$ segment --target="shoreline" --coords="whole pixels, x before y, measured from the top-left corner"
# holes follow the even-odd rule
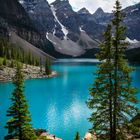
[[[26,65],[24,63],[22,70],[24,77],[25,80],[35,79],[50,78],[58,76],[58,73],[56,71],[52,71],[50,75],[46,75],[45,72],[45,68],[41,68],[43,69],[41,71],[40,67],[36,66]],[[0,66],[0,83],[2,83],[11,82],[13,77],[15,76],[16,68],[11,68],[6,66],[2,66],[1,68]]]

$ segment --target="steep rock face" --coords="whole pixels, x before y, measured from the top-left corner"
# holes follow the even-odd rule
[[[57,0],[51,4],[51,9],[56,21],[58,22],[61,27],[61,30],[63,34],[63,37],[56,36],[59,37],[57,38],[51,35],[46,36],[51,38],[49,39],[53,42],[54,42],[54,46],[56,46],[56,50],[61,53],[70,55],[74,57],[77,57],[84,54],[88,49],[95,48],[98,46],[98,42],[91,38],[90,34],[86,33],[88,32],[88,28],[86,28],[86,25],[89,26],[86,24],[85,25],[83,21],[82,23],[82,19],[77,12],[74,12],[68,0]],[[84,13],[82,11],[87,9],[84,9],[80,12]],[[59,44],[58,47],[55,44]],[[61,40],[63,41],[61,41],[58,38],[62,39]],[[85,12],[88,13],[88,11]],[[84,22],[86,23],[88,22]]]
[[[55,51],[59,53],[56,56],[60,53],[61,54],[75,57],[85,53],[86,49],[90,49],[98,46],[98,43],[94,40],[92,40],[90,34],[89,35],[85,32],[92,32],[91,31],[88,27],[88,23],[87,25],[85,21],[83,26],[86,30],[84,32],[81,27],[83,23],[81,18],[77,12],[74,12],[68,0],[57,0],[49,5],[47,1],[45,0],[20,0],[20,2],[25,9],[28,13],[30,17],[35,24],[39,31],[51,42],[52,42],[55,47]]]
[[[8,31],[8,24],[1,16],[0,18],[0,36],[4,37],[8,37],[9,36]]]
[[[92,13],[91,15],[90,12],[84,7],[80,9],[77,13],[80,19],[83,21],[83,20],[88,21],[94,21],[96,20],[92,17]]]
[[[9,23],[15,26],[17,25],[18,26],[27,26],[31,24],[31,23],[28,16],[25,12],[23,7],[19,4],[17,0],[0,0],[0,16],[7,20]],[[31,25],[30,27],[32,27]]]
[[[33,22],[28,15],[25,10],[18,1],[19,0],[0,0],[0,35],[5,37],[10,38],[12,32],[16,33],[16,34],[25,40],[29,42],[37,47],[38,47],[46,52],[51,53],[51,50],[47,48],[51,47],[53,50],[53,46],[52,43],[48,41],[45,37],[40,34],[40,33],[35,27]]]
[[[139,27],[140,19],[140,3],[137,4],[132,6],[130,6],[122,10],[123,13],[125,14],[124,23],[125,24],[127,28],[126,32],[126,36],[130,38],[131,39],[136,39],[140,41],[140,25]],[[106,25],[111,21],[113,17],[113,13],[106,13],[104,12],[100,9],[98,9],[93,15],[93,17],[97,20],[95,21],[99,24]]]
[[[105,25],[106,26],[110,21],[112,17],[112,13],[108,13],[104,12],[102,8],[98,8],[92,16],[98,24]]]
[[[32,20],[35,24],[38,30],[43,34],[46,32],[52,32],[55,25],[54,17],[51,10],[49,5],[47,1],[45,0],[22,0],[24,1],[20,1],[20,2],[25,9],[26,11],[29,15]]]
[[[94,53],[96,51],[100,42],[103,38],[103,33],[107,25],[111,20],[113,16],[113,13],[108,13],[104,12],[101,8],[98,8],[96,12],[93,14],[89,13],[89,11],[85,8],[83,8],[77,12],[73,11],[73,10],[68,0],[57,0],[50,4],[45,0],[19,0],[22,5],[25,9],[29,16],[32,20],[36,27],[43,36],[45,40],[46,37],[54,46],[54,48],[48,48],[54,56],[60,56],[61,53],[65,58],[67,54],[67,56],[77,57],[84,56],[85,53],[87,57],[89,53],[89,48],[90,50],[91,48]],[[135,39],[139,40],[140,38],[139,26],[137,25],[140,23],[139,18],[139,4],[133,6],[131,6],[123,10],[126,14],[125,23],[127,26],[127,35],[125,35],[131,39]],[[44,45],[44,49],[45,51],[45,47]]]
[[[96,22],[96,19],[92,16],[93,15],[89,13],[87,9],[83,8],[82,9],[78,11],[78,15],[80,19],[80,29],[85,31],[92,39],[101,40],[102,38],[102,34],[105,28],[105,26],[101,25]]]
[[[89,11],[84,7],[82,8],[76,13],[80,14],[91,15]]]
[[[62,0],[57,0],[51,4],[51,8],[53,13],[55,14],[55,18],[58,22],[61,27],[61,29],[64,35],[63,38],[66,38],[67,35],[68,37],[69,38],[74,41],[77,41],[78,39],[78,34],[80,34],[79,27],[79,22],[78,17],[76,12],[74,12],[68,0],[60,1]]]
[[[25,11],[23,7],[21,6],[17,0],[0,0],[0,9],[1,25],[1,29],[4,28],[7,32],[11,30],[15,31],[16,33],[28,41],[32,43],[37,44],[37,43],[40,39],[41,38],[39,34],[36,29],[35,29],[33,24],[28,15]],[[2,25],[3,22],[4,22],[6,23]],[[1,20],[3,19],[3,21]]]
[[[140,41],[140,3],[137,4],[132,6],[131,6],[123,10],[124,13],[126,14],[125,21],[124,21],[127,27],[127,36],[131,39],[136,39]]]

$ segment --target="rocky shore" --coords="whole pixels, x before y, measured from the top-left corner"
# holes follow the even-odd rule
[[[54,77],[58,75],[56,71],[51,71],[53,72],[49,75],[47,75],[45,74],[45,70],[43,67],[41,71],[40,67],[36,66],[26,65],[24,63],[22,71],[24,75],[25,79],[32,79],[45,78]],[[16,70],[16,68],[11,68],[6,66],[2,66],[1,68],[0,66],[0,82],[5,82],[12,81],[13,76],[14,77]]]

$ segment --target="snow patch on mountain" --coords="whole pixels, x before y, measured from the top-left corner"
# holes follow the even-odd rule
[[[86,31],[81,28],[83,27],[79,27],[79,29],[81,32],[85,32]]]
[[[72,56],[74,57],[79,56],[85,53],[85,51],[78,43],[74,42],[71,40],[62,40],[59,38],[55,36],[51,33],[47,33],[46,36],[47,39],[48,37],[48,40],[52,42],[54,46],[55,50],[63,54]]]
[[[61,27],[61,29],[64,35],[64,39],[67,40],[67,36],[69,32],[68,31],[64,25],[62,25],[62,24],[59,20],[56,14],[56,10],[52,4],[51,6],[51,10],[55,18],[55,19]]]
[[[55,43],[54,41],[50,39],[48,31],[46,34],[46,38],[52,43],[55,45],[56,45],[56,41]]]
[[[133,40],[129,39],[131,38],[126,37],[125,41],[131,43],[129,44],[134,44],[139,42],[139,41],[135,39]]]
[[[19,0],[20,5],[21,4],[24,4],[24,0]]]
[[[140,10],[137,8],[132,10],[130,11],[133,12]]]

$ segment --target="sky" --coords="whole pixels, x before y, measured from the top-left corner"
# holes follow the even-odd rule
[[[82,8],[85,7],[89,10],[90,13],[94,13],[100,6],[105,12],[110,12],[114,9],[112,8],[115,2],[115,0],[69,0],[70,3],[75,11],[77,11]],[[140,0],[120,0],[121,3],[123,8],[127,7],[128,6],[133,5],[139,2],[140,2]],[[53,2],[55,0],[48,0],[49,3]]]

